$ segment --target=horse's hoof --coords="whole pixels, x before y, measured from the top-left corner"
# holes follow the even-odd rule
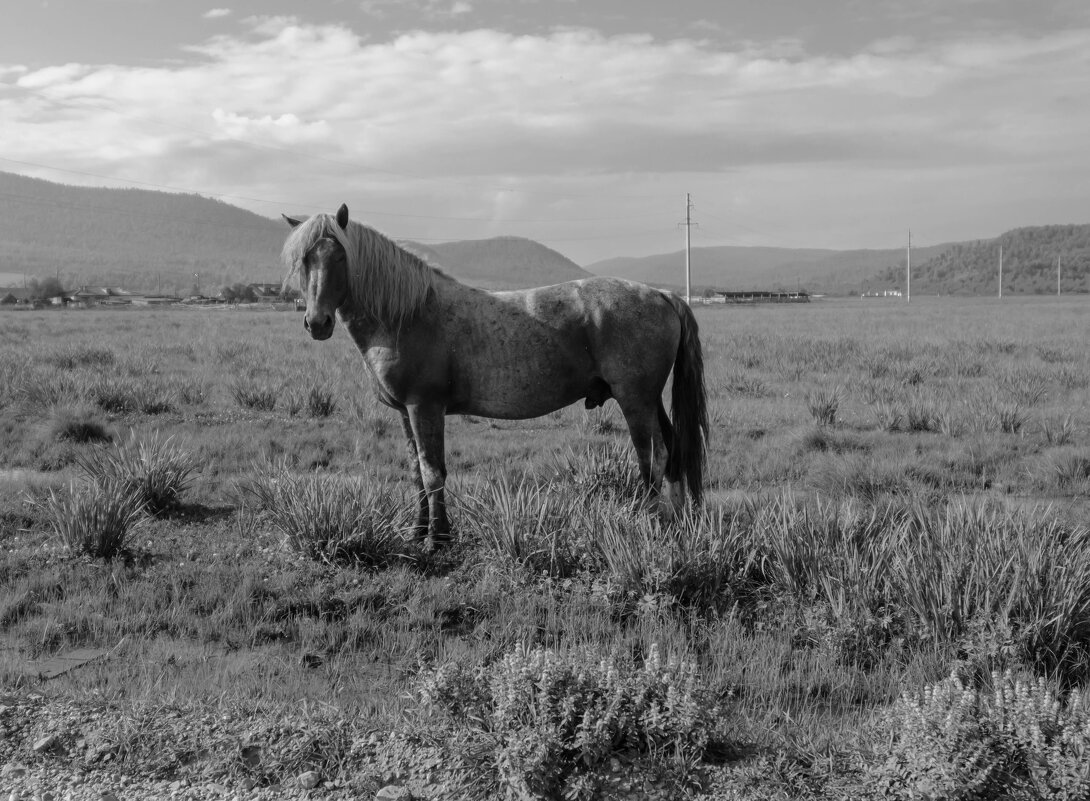
[[[423,541],[424,550],[429,553],[434,553],[453,542],[453,537],[448,533],[431,532]]]

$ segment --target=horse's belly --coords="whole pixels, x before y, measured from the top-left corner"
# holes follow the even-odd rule
[[[499,370],[464,386],[447,409],[451,413],[479,415],[484,417],[508,419],[524,419],[542,416],[574,403],[586,395],[585,381],[568,374],[558,374],[522,367],[521,369]]]

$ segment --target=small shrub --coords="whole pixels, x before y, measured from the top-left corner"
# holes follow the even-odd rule
[[[592,799],[600,796],[599,769],[617,755],[639,753],[651,764],[670,768],[669,797],[676,797],[695,776],[695,769],[712,737],[719,711],[691,662],[663,658],[654,644],[642,666],[613,654],[604,657],[591,651],[559,653],[542,649],[515,649],[487,667],[451,662],[427,674],[420,683],[417,731],[431,732],[431,748],[388,748],[381,755],[390,771],[412,775],[430,774],[429,781],[442,785],[473,783],[480,797]]]
[[[365,484],[361,480],[325,474],[295,475],[281,464],[255,467],[257,477],[241,485],[241,489],[268,512],[274,525],[282,532],[291,549],[310,558],[325,561],[346,561],[382,564],[398,553],[401,542],[401,519],[402,499],[385,484]]]
[[[188,452],[176,445],[170,437],[163,439],[157,433],[145,440],[138,440],[134,433],[128,441],[79,456],[77,462],[84,473],[93,482],[111,482],[134,488],[149,513],[157,515],[176,507],[181,497],[191,484],[197,469],[196,462]]]
[[[241,407],[261,411],[271,411],[275,409],[279,393],[278,389],[272,385],[239,378],[231,386],[231,395]]]
[[[110,478],[91,482],[83,488],[69,487],[67,492],[51,490],[43,505],[49,524],[73,555],[85,555],[95,558],[111,559],[122,551],[130,535],[144,512],[144,503],[138,487]]]
[[[972,689],[955,674],[917,693],[904,693],[885,723],[891,732],[890,748],[883,762],[871,771],[876,790],[885,797],[910,799],[933,798],[955,799],[1016,798],[1085,799],[1090,792],[1090,763],[1085,756],[1090,747],[1090,718],[1080,693],[1074,693],[1066,703],[1041,679],[1035,682],[1013,681],[1010,675],[993,675],[991,691]]]

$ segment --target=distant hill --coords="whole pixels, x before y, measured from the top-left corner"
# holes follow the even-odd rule
[[[994,239],[955,244],[929,259],[917,259],[914,251],[912,277],[912,293],[931,294],[990,295],[998,293],[999,249],[1003,250],[1003,290],[1005,294],[1052,294],[1056,292],[1057,257],[1061,258],[1061,292],[1090,292],[1090,225],[1051,225],[1013,229]],[[900,271],[887,270],[882,277],[889,282],[903,281],[903,262]]]
[[[890,286],[886,272],[896,264],[904,265],[905,249],[867,250],[794,249],[769,247],[721,246],[691,249],[691,280],[695,291],[711,288],[733,291],[754,290],[794,290],[800,288],[809,292],[855,293],[874,288]],[[614,275],[677,289],[684,287],[684,251],[644,257],[607,259],[590,265],[586,268],[595,274]],[[914,250],[914,258],[927,259],[941,253],[952,245],[938,245]]]
[[[480,240],[472,240],[426,245],[408,241],[399,243],[466,283],[488,289],[509,289],[548,285],[588,277],[592,275],[561,254],[535,241],[523,238],[506,236]]]
[[[0,172],[0,272],[25,274],[38,277],[60,274],[62,285],[73,288],[79,285],[122,285],[131,290],[188,293],[195,283],[194,273],[199,273],[202,290],[208,291],[236,281],[272,281],[280,278],[279,252],[285,236],[284,223],[205,197],[142,190],[76,187]]]
[[[8,276],[0,285],[21,286],[23,274],[38,279],[59,274],[65,288],[87,285],[123,286],[131,291],[158,291],[187,294],[193,290],[198,273],[201,290],[208,293],[238,282],[273,282],[281,279],[280,251],[288,230],[282,220],[266,218],[220,201],[199,196],[133,189],[76,187],[0,172],[0,275]],[[564,256],[534,241],[509,236],[492,239],[425,246],[414,243],[403,243],[460,280],[487,288],[509,288],[542,285],[590,275]]]
[[[997,293],[998,249],[1004,247],[1004,291],[1013,294],[1055,293],[1056,287],[1056,258],[1062,258],[1062,292],[1090,292],[1090,225],[1058,225],[1015,229],[993,239],[912,248],[912,294],[946,294],[985,295]],[[827,250],[754,247],[694,248],[691,253],[692,286],[697,295],[708,288],[728,290],[792,290],[799,288],[814,293],[851,294],[884,289],[904,289],[906,249],[870,250]],[[589,265],[587,269],[597,274],[610,274],[677,289],[684,287],[684,255],[683,251],[646,257],[611,259]]]

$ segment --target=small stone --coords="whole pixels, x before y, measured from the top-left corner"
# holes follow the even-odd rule
[[[250,791],[256,786],[256,782],[250,777],[246,777],[241,780],[240,784],[240,788],[244,791]]]
[[[26,774],[27,770],[25,767],[16,763],[7,763],[0,771],[0,778],[19,778]]]
[[[59,739],[56,734],[52,734],[38,740],[33,744],[32,749],[35,753],[44,753],[53,749],[58,743]]]
[[[375,797],[375,801],[413,801],[413,796],[410,790],[404,786],[392,785],[387,785],[379,790]]]
[[[109,791],[102,791],[99,796],[99,801],[119,801],[116,795]]]
[[[307,771],[297,776],[297,783],[304,789],[312,789],[317,786],[320,780],[320,774],[316,771]]]
[[[18,789],[14,789],[16,790],[12,790],[8,797],[8,801],[21,801],[22,798],[21,793]]]

